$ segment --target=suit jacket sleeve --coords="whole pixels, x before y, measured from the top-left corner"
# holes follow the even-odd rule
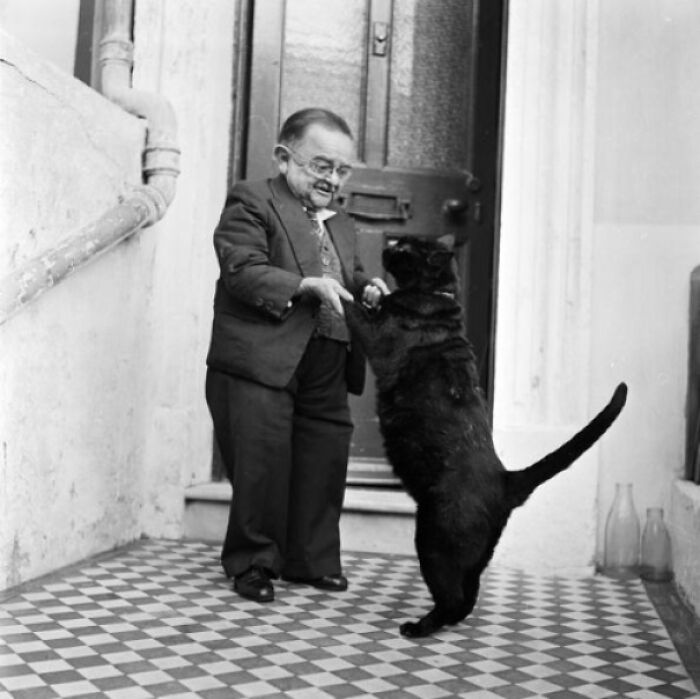
[[[233,300],[253,307],[259,311],[281,320],[289,312],[293,295],[298,288],[302,278],[298,272],[270,263],[280,244],[274,239],[279,225],[268,205],[243,184],[239,184],[230,192],[214,237],[214,245],[221,271],[221,282],[227,293]]]

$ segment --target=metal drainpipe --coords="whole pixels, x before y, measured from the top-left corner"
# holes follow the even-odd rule
[[[76,234],[60,242],[51,249],[29,260],[16,270],[0,280],[0,326],[21,309],[80,268],[143,228],[153,224],[163,217],[175,194],[175,182],[179,172],[179,150],[176,144],[176,122],[173,109],[163,97],[134,90],[130,88],[133,48],[130,33],[133,5],[132,0],[105,0],[106,25],[107,29],[101,45],[102,87],[104,95],[135,115],[145,118],[148,122],[143,171],[145,184],[133,188],[113,207]]]
[[[173,109],[162,97],[130,89],[133,46],[130,35],[133,6],[132,0],[105,0],[106,32],[101,44],[100,61],[102,65],[102,90],[105,95],[131,113],[148,120],[143,170],[144,184],[133,188],[115,206],[74,235],[60,242],[52,248],[31,259],[0,280],[0,326],[35,299],[88,263],[138,231],[159,221],[163,217],[175,194],[175,181],[179,173],[179,150],[176,143],[176,124]]]
[[[174,110],[168,101],[159,95],[136,90],[131,87],[131,76],[133,65],[133,45],[131,34],[134,0],[106,0],[104,8],[104,34],[100,44],[99,62],[101,67],[101,92],[109,99],[134,115],[145,118],[147,122],[147,131],[143,170],[145,186],[135,188],[134,194],[143,196],[151,211],[146,225],[151,225],[163,217],[175,194],[175,184],[179,171],[179,150],[176,139],[177,128]]]

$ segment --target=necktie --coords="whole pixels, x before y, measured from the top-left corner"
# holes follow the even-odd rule
[[[329,240],[326,233],[326,229],[322,222],[318,217],[316,212],[306,211],[307,215],[312,223],[312,231],[318,242],[318,247],[322,263],[325,268],[330,262]]]
[[[320,241],[322,239],[325,231],[325,229],[322,223],[318,217],[317,212],[307,210],[306,213],[312,225],[312,231]]]

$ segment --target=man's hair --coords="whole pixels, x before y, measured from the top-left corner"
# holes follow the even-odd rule
[[[292,143],[303,138],[308,127],[314,124],[320,124],[331,130],[339,131],[352,139],[353,135],[347,123],[343,118],[331,111],[321,108],[307,108],[298,111],[289,116],[284,123],[279,133],[278,142],[284,144]]]

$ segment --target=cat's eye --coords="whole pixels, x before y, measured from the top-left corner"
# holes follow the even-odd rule
[[[439,265],[443,264],[449,260],[453,256],[452,252],[444,250],[438,250],[430,252],[427,258],[428,263],[432,265]]]

